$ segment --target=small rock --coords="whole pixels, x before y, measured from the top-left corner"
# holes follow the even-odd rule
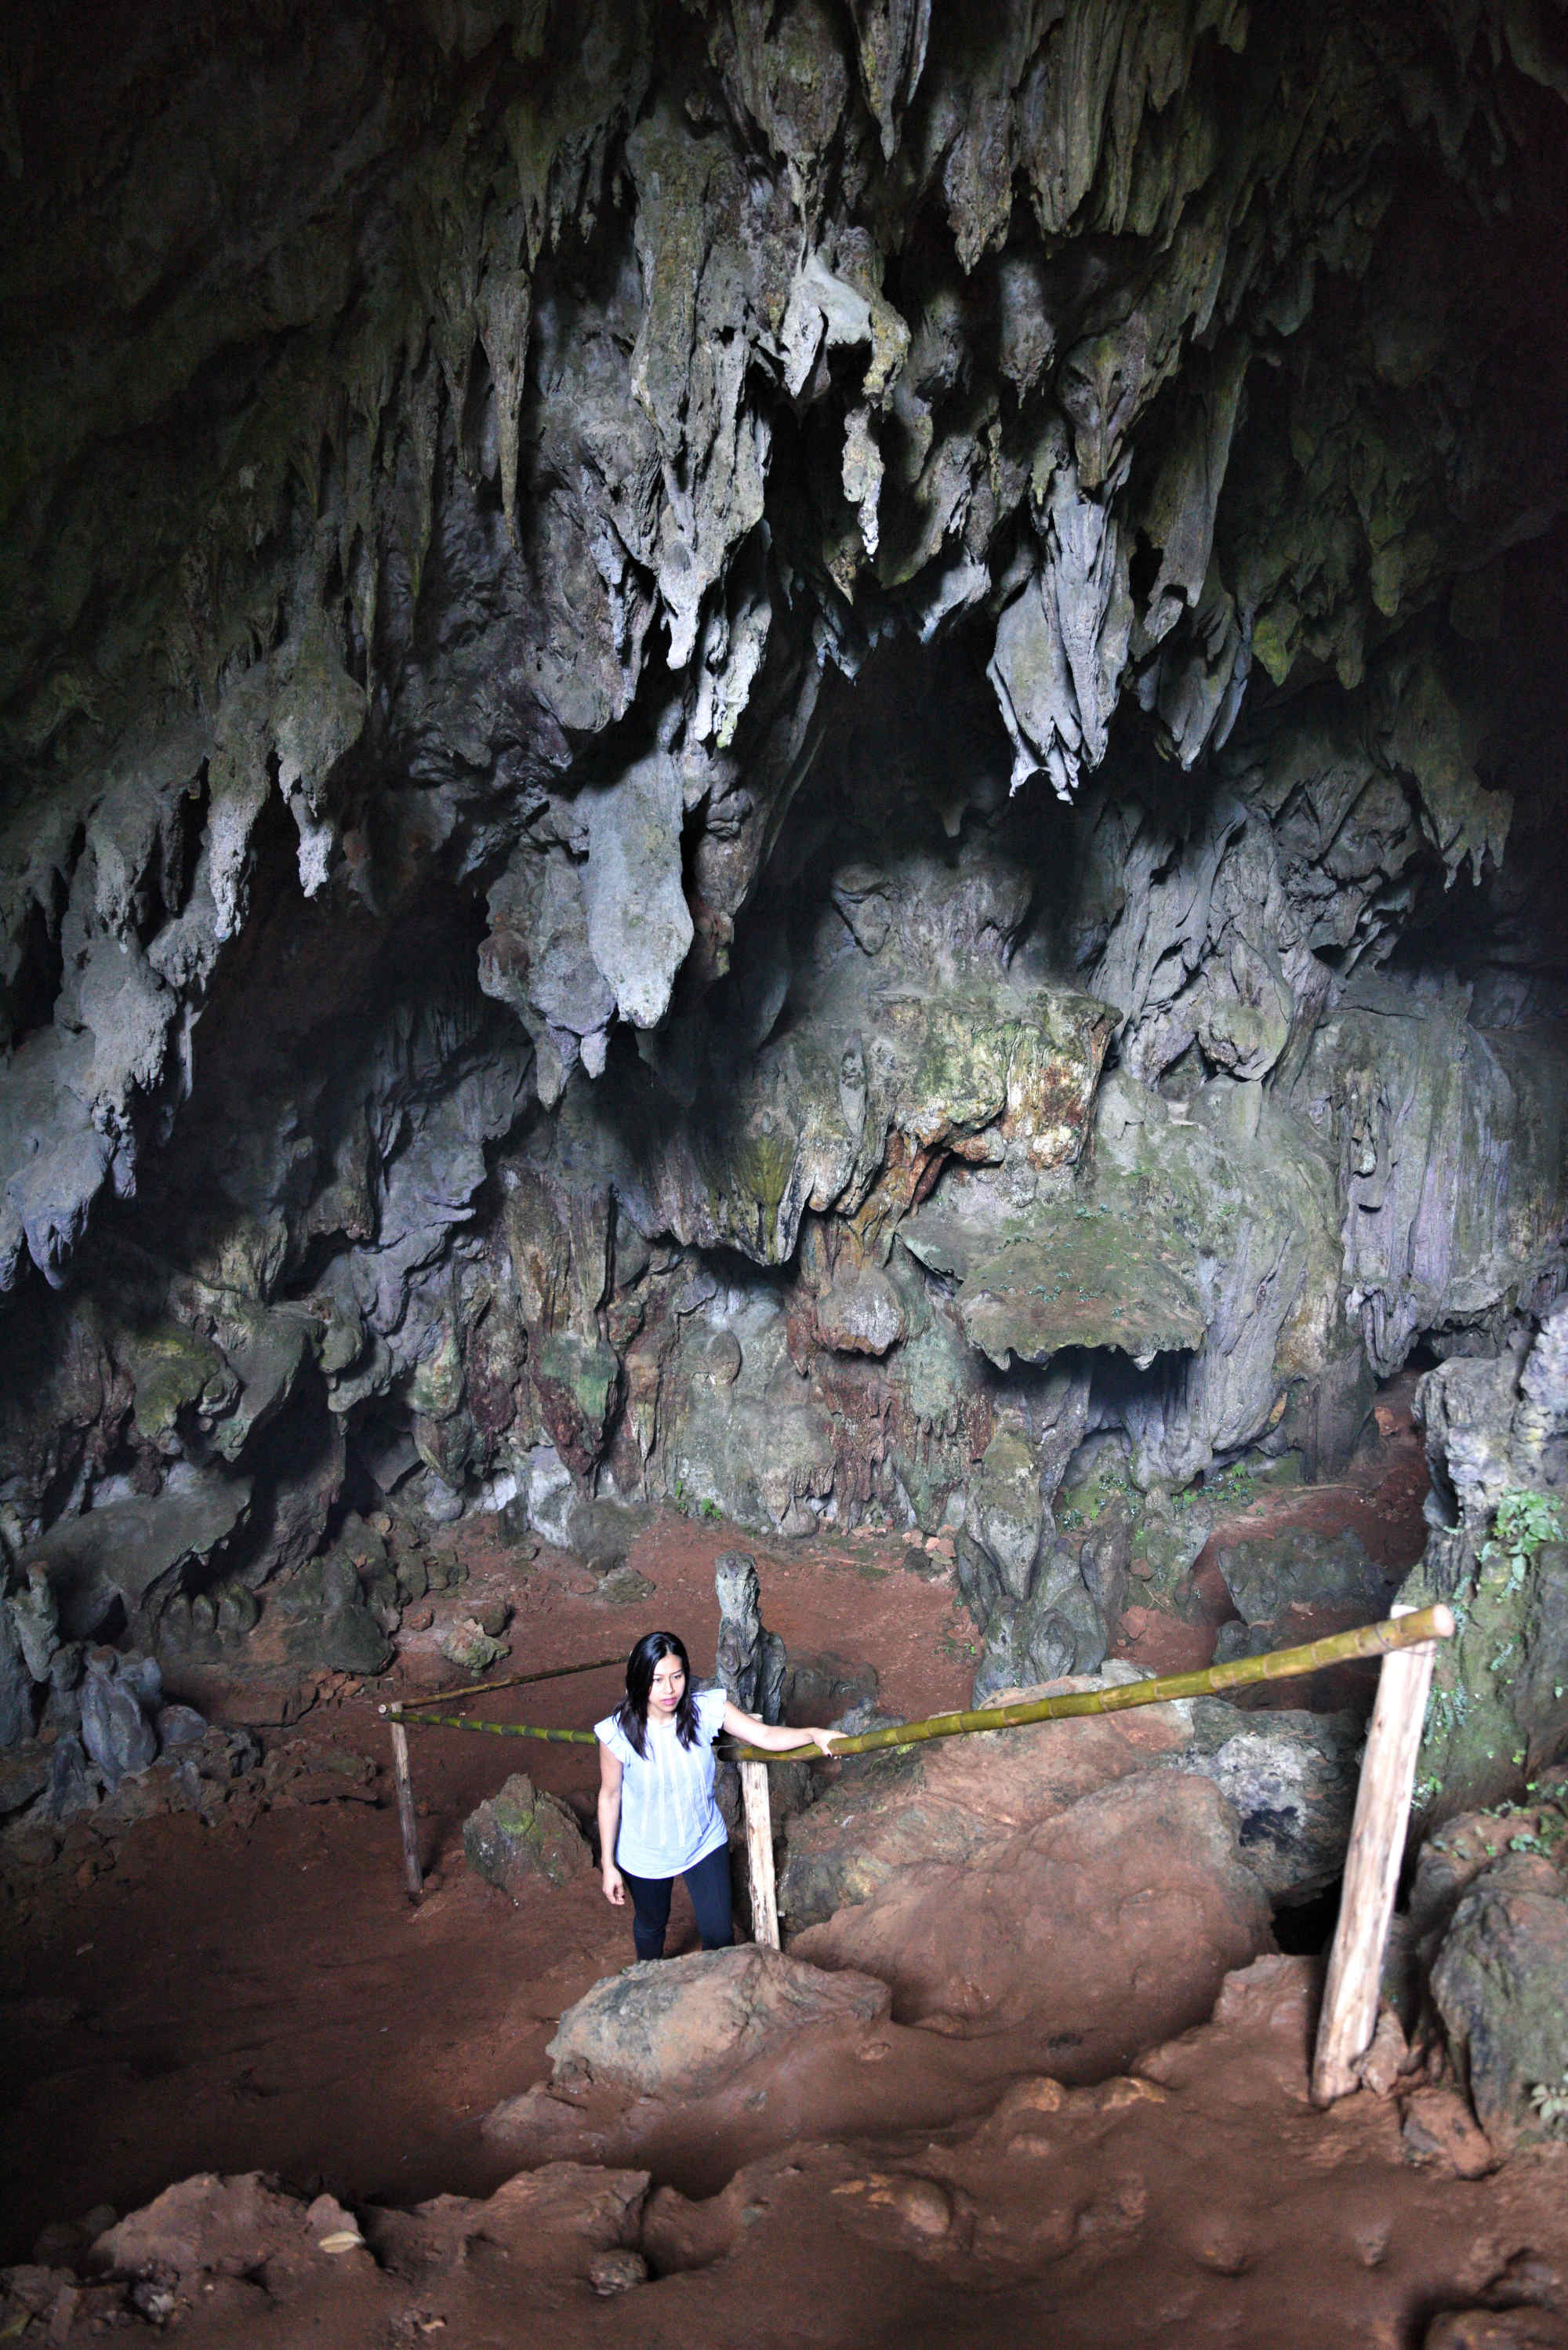
[[[587,2280],[596,2293],[607,2298],[621,2293],[647,2281],[649,2274],[648,2264],[640,2253],[628,2249],[618,2248],[597,2253],[588,2266]]]
[[[395,1565],[395,1576],[400,1597],[405,1605],[424,1598],[430,1587],[430,1575],[422,1556],[416,1552],[403,1548],[398,1555]]]
[[[1362,2085],[1382,2099],[1392,2095],[1400,2075],[1410,2068],[1410,2054],[1404,2032],[1394,2011],[1386,2008],[1379,2017],[1374,2037],[1357,2069]]]
[[[513,1773],[493,1798],[481,1804],[463,1824],[463,1847],[469,1864],[487,1881],[517,1897],[527,1881],[542,1877],[557,1887],[591,1864],[588,1847],[569,1810],[554,1796],[537,1790],[525,1773]]]
[[[952,2220],[952,2206],[949,2195],[938,2182],[923,2177],[909,2177],[898,2181],[893,2190],[892,2200],[900,2217],[914,2233],[931,2240],[949,2233]]]
[[[208,1725],[203,1717],[193,1708],[180,1703],[160,1707],[154,1717],[154,1725],[161,1747],[164,1750],[200,1742],[206,1735]]]
[[[1568,2350],[1568,2324],[1548,2310],[1526,2307],[1500,2311],[1475,2309],[1444,2312],[1433,2320],[1425,2333],[1423,2350]]]
[[[0,1754],[0,1815],[21,1810],[49,1784],[52,1750],[34,1739]]]
[[[436,1637],[441,1655],[465,1673],[480,1674],[510,1654],[509,1646],[487,1633],[472,1614],[443,1627]]]
[[[1460,2178],[1476,2179],[1485,2176],[1497,2166],[1489,2139],[1477,2125],[1463,2099],[1453,2090],[1435,2089],[1417,2093],[1407,2101],[1401,2137],[1407,2159],[1417,2165],[1449,2168]]]
[[[354,2216],[333,2195],[323,2193],[313,2201],[306,2212],[306,2224],[315,2237],[318,2250],[333,2257],[339,2257],[366,2249],[366,2241]]]
[[[470,1610],[471,1617],[489,1638],[498,1639],[506,1628],[512,1614],[510,1604],[502,1596],[474,1602]]]
[[[100,1799],[99,1781],[90,1767],[81,1740],[68,1732],[57,1738],[51,1752],[49,1783],[42,1808],[51,1820],[64,1822],[97,1806]]]
[[[638,1606],[653,1595],[655,1586],[628,1563],[612,1571],[598,1586],[597,1596],[601,1601],[613,1606]]]

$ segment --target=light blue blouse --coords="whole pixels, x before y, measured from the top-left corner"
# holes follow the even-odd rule
[[[616,1854],[618,1864],[637,1877],[669,1877],[682,1873],[727,1842],[727,1831],[713,1800],[714,1761],[711,1744],[722,1728],[727,1693],[721,1688],[697,1690],[692,1698],[698,1723],[698,1743],[689,1748],[680,1742],[673,1721],[662,1728],[650,1720],[646,1731],[647,1755],[639,1757],[613,1714],[595,1723],[595,1735],[623,1763],[620,1821]]]

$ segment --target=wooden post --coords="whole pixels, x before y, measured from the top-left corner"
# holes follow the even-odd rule
[[[774,1863],[767,1766],[762,1762],[742,1761],[739,1765],[745,1816],[749,1878],[753,1917],[753,1941],[777,1950],[781,1947],[775,1887]]]
[[[1383,1957],[1397,1886],[1424,1718],[1436,1653],[1434,1642],[1385,1654],[1362,1768],[1344,1879],[1340,1912],[1329,1963],[1312,2080],[1312,2098],[1322,2106],[1358,2087],[1357,2065],[1371,2043],[1376,2022]],[[1451,1637],[1454,1620],[1449,1609],[1433,1610],[1439,1637]],[[1412,1612],[1397,1607],[1396,1616]]]
[[[389,1723],[393,1769],[407,1887],[410,1899],[417,1903],[422,1898],[422,1879],[418,1849],[417,1819],[412,1788],[406,1729],[400,1721],[394,1718]]]

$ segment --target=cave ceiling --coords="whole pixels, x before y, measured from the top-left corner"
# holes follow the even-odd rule
[[[627,1492],[693,1490],[774,1526],[887,1491],[923,1520],[960,1475],[916,1476],[917,1438],[988,1459],[1011,1425],[992,1374],[1023,1378],[1026,1445],[1056,1463],[1113,1408],[1141,1475],[1179,1479],[1276,1424],[1300,1383],[1396,1368],[1423,1331],[1502,1320],[1561,1279],[1560,1065],[1519,1039],[1563,1014],[1561,659],[1568,468],[1568,21],[1556,0],[1298,7],[1272,0],[846,0],[101,6],[16,0],[0,84],[0,1287],[27,1309],[24,1384],[0,1462],[14,1541],[89,1503],[226,1480],[208,1551],[270,1424],[296,1448],[271,1487],[270,1569],[308,1553],[358,1430],[458,1493],[527,1451]],[[1095,1236],[1159,1198],[1182,1244],[1151,1246],[1116,1309]],[[1146,1385],[1107,1405],[1082,1364],[1109,1348]]]

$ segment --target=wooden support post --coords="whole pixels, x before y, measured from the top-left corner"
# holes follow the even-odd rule
[[[767,1766],[762,1762],[742,1761],[739,1765],[745,1816],[749,1880],[753,1916],[753,1941],[776,1950],[781,1948],[776,1898],[774,1849]]]
[[[393,1770],[407,1887],[410,1899],[417,1903],[422,1898],[422,1879],[418,1849],[417,1820],[411,1780],[406,1729],[400,1721],[394,1719],[389,1722]]]
[[[1418,1752],[1436,1651],[1435,1642],[1386,1653],[1363,1762],[1344,1879],[1339,1918],[1329,1963],[1312,2080],[1312,2098],[1322,2106],[1358,2087],[1357,2065],[1370,2045],[1376,2024],[1383,1957],[1397,1887]],[[1433,1610],[1440,1636],[1451,1637],[1454,1623],[1449,1610]]]

